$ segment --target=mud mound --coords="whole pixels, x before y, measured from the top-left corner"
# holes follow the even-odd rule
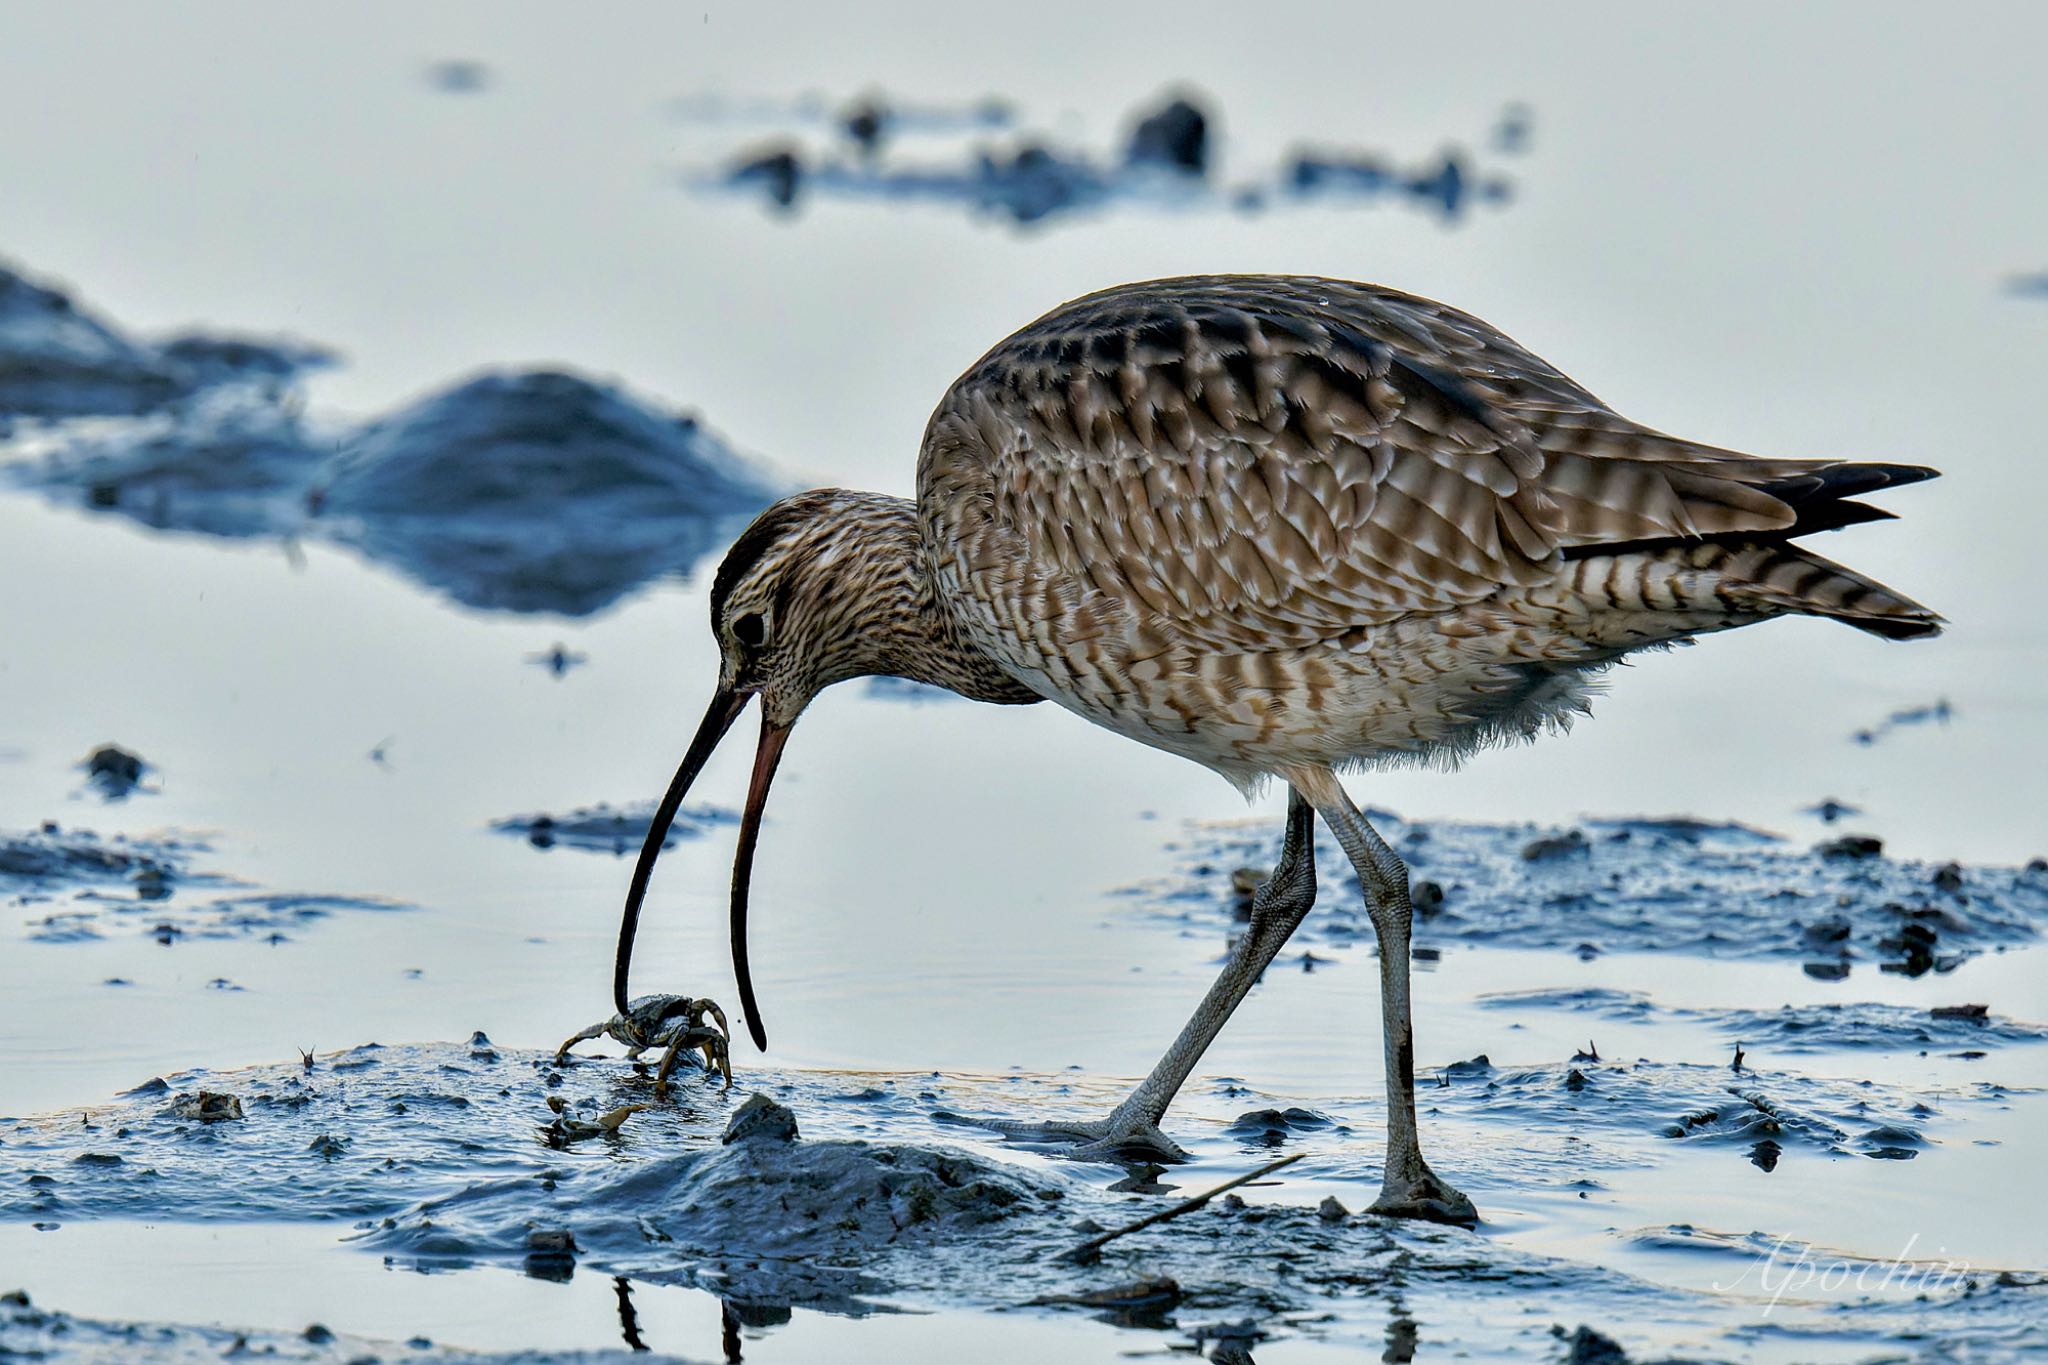
[[[155,344],[129,338],[82,307],[63,292],[0,265],[0,420],[11,417],[137,416],[220,384],[279,378],[331,360],[329,353],[302,344],[194,334]]]
[[[773,490],[692,417],[664,415],[615,389],[560,371],[487,373],[367,427],[318,478],[314,498],[328,533],[470,607],[588,615],[657,575],[683,571],[721,540],[730,523],[770,501]]]

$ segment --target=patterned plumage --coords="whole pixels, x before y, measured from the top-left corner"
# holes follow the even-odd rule
[[[1201,276],[1120,287],[1067,304],[1000,343],[958,381],[933,414],[919,468],[918,517],[941,591],[971,638],[1029,686],[1102,723],[1211,765],[1245,785],[1298,761],[1338,764],[1454,756],[1497,736],[1527,734],[1583,703],[1580,678],[1631,650],[1794,611],[1834,617],[1882,635],[1936,634],[1939,618],[1876,583],[1784,542],[1791,535],[1886,515],[1847,497],[1935,473],[1913,466],[1759,459],[1665,435],[1620,417],[1566,376],[1476,318],[1410,295],[1336,280]]]
[[[1379,939],[1389,1119],[1380,1212],[1470,1223],[1477,1211],[1422,1159],[1417,1133],[1408,999],[1409,897],[1406,868],[1345,795],[1336,773],[1372,763],[1452,760],[1492,740],[1530,735],[1585,708],[1589,678],[1629,652],[1790,613],[1830,617],[1887,638],[1936,635],[1941,618],[1879,584],[1794,544],[1794,537],[1887,516],[1856,496],[1935,474],[1922,466],[1757,458],[1672,437],[1624,419],[1562,373],[1476,318],[1409,294],[1333,280],[1250,276],[1171,279],[1115,288],[1062,306],[999,344],[956,381],[931,417],[919,462],[916,501],[828,488],[783,500],[748,527],[720,567],[710,596],[722,667],[712,703],[655,819],[629,891],[614,981],[622,1013],[638,909],[671,816],[748,699],[761,697],[763,725],[735,861],[731,927],[743,1010],[756,1043],[766,1046],[745,955],[747,886],[761,814],[787,735],[818,690],[861,674],[895,673],[995,703],[1052,700],[1107,728],[1206,765],[1248,790],[1276,776],[1291,788],[1284,854],[1215,987],[1152,1074],[1104,1121],[1033,1126],[1096,1151],[1175,1151],[1156,1126],[1190,1069],[1314,901],[1313,819],[1329,824],[1359,876]]]

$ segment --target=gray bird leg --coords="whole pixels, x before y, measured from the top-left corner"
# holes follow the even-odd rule
[[[1069,1154],[1084,1159],[1147,1158],[1170,1162],[1186,1160],[1186,1154],[1160,1131],[1158,1124],[1196,1064],[1313,905],[1316,893],[1313,840],[1314,810],[1300,792],[1290,789],[1288,821],[1279,865],[1255,891],[1250,924],[1233,949],[1227,963],[1183,1030],[1149,1074],[1107,1118],[1099,1121],[989,1122],[982,1126],[1022,1139],[1058,1144],[1077,1144]]]
[[[1409,979],[1412,914],[1408,870],[1400,858],[1354,806],[1332,773],[1325,769],[1315,778],[1304,780],[1319,813],[1335,835],[1358,873],[1378,940],[1388,1114],[1386,1159],[1381,1192],[1370,1212],[1470,1226],[1477,1222],[1477,1210],[1470,1200],[1431,1170],[1420,1151],[1414,1094],[1412,1032]]]

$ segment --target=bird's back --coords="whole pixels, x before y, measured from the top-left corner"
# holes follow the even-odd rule
[[[1103,723],[1234,773],[1309,744],[1330,761],[1448,752],[1531,727],[1582,700],[1575,680],[1628,650],[1791,612],[1831,616],[1884,636],[1933,635],[1941,621],[1925,608],[1791,543],[1793,537],[1888,515],[1853,498],[1935,473],[1919,466],[1761,459],[1668,436],[1619,416],[1571,379],[1483,322],[1440,304],[1372,286],[1300,277],[1180,278],[1121,287],[1068,303],[1000,343],[956,382],[932,417],[919,467],[919,520],[941,589],[975,639],[1025,683]]]

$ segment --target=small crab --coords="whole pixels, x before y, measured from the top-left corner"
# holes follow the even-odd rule
[[[729,1025],[723,1010],[712,1000],[669,995],[648,995],[633,1000],[626,1012],[585,1028],[564,1042],[554,1058],[557,1066],[565,1063],[574,1044],[605,1035],[626,1046],[628,1059],[637,1059],[644,1050],[666,1048],[655,1082],[655,1095],[664,1097],[669,1087],[669,1078],[682,1051],[702,1051],[706,1071],[717,1070],[723,1077],[726,1091],[733,1086],[733,1073],[729,1056]],[[705,1023],[707,1014],[716,1025]]]
[[[558,1096],[548,1096],[547,1103],[555,1117],[539,1131],[550,1146],[564,1147],[575,1141],[615,1134],[632,1114],[645,1111],[649,1106],[638,1104],[625,1105],[606,1112],[592,1121],[568,1112],[567,1102]]]

